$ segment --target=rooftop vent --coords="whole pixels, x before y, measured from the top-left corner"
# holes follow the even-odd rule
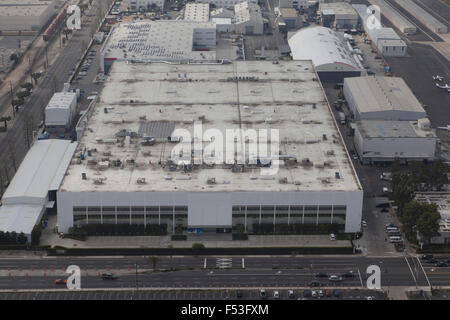
[[[216,184],[216,179],[214,178],[208,178],[207,180],[207,184],[212,185]]]
[[[146,184],[146,179],[142,177],[137,179],[137,183],[143,185],[141,184]]]

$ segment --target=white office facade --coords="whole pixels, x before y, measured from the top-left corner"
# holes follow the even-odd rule
[[[131,11],[137,11],[142,10],[146,11],[151,9],[155,7],[159,8],[160,10],[164,9],[165,1],[166,0],[128,0],[128,7],[129,7]]]
[[[0,3],[0,31],[39,31],[50,19],[55,13],[55,1],[21,0],[2,0]]]

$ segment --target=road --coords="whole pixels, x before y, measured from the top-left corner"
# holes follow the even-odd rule
[[[37,129],[38,125],[43,118],[46,105],[55,91],[60,91],[69,77],[69,73],[81,57],[91,38],[89,30],[95,19],[91,19],[88,23],[84,23],[81,30],[75,31],[65,47],[43,78],[39,79],[39,86],[33,90],[31,97],[16,115],[17,120],[14,126],[9,128],[7,132],[0,134],[0,159],[10,159],[15,158],[17,165],[18,166],[28,150],[27,136],[26,127],[31,136],[32,131]],[[14,172],[13,164],[13,160],[7,162],[7,175],[3,170],[1,173],[5,179],[6,174],[9,181],[11,180]],[[90,14],[95,14],[96,10],[96,3],[94,2],[90,9],[85,13]],[[14,149],[14,155],[11,154],[11,149]]]
[[[250,287],[303,288],[308,286],[317,273],[340,274],[352,271],[355,276],[339,282],[331,282],[326,278],[317,278],[326,288],[335,287],[342,288],[346,287],[363,288],[366,284],[366,270],[369,265],[378,265],[381,270],[381,287],[401,286],[402,287],[450,286],[450,268],[437,268],[427,263],[423,263],[414,257],[372,257],[350,256],[251,256],[227,258],[223,257],[186,257],[159,257],[156,266],[157,271],[153,273],[151,260],[140,257],[110,257],[74,258],[60,257],[0,259],[0,289],[46,289],[65,288],[65,285],[54,285],[55,279],[64,277],[64,270],[70,265],[78,265],[82,272],[82,288],[132,288],[136,286],[136,278],[139,288],[240,288]],[[103,281],[99,275],[104,272],[111,272],[119,275],[119,280]],[[228,264],[229,268],[221,269],[217,267],[221,260],[223,265]],[[138,266],[138,276],[135,267],[136,262]]]

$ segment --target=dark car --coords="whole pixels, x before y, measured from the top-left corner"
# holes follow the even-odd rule
[[[312,295],[312,294],[311,290],[304,290],[303,293],[303,297],[311,297]]]
[[[241,290],[239,288],[236,292],[237,299],[238,298],[242,298],[243,296],[243,294]]]
[[[318,281],[314,280],[310,282],[309,285],[311,287],[320,287],[322,284]]]
[[[448,263],[450,263],[450,258],[447,258],[446,261]]]
[[[341,275],[343,279],[344,278],[351,278],[355,277],[355,273],[353,271],[349,271],[347,272],[346,272]]]
[[[114,274],[110,273],[103,273],[101,276],[103,280],[114,280],[118,279],[118,276]]]
[[[386,212],[390,212],[388,211],[390,210],[385,207],[383,207],[380,211],[384,213]]]
[[[317,278],[328,278],[328,274],[321,272],[319,273],[318,273],[314,276]]]
[[[445,262],[441,261],[439,262],[438,262],[434,265],[437,267],[448,267],[448,264]]]
[[[332,291],[334,297],[339,297],[340,295],[339,291],[336,289],[334,289],[333,292]]]
[[[425,261],[426,262],[431,264],[435,264],[439,262],[438,260],[434,258],[431,258]]]
[[[425,254],[421,256],[421,260],[428,260],[433,258],[433,255],[429,254]]]

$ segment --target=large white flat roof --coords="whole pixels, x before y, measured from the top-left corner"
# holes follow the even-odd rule
[[[69,109],[74,100],[76,100],[76,93],[72,92],[56,92],[58,93],[54,93],[54,94],[50,100],[46,108],[49,109]]]
[[[205,30],[201,32],[213,32],[215,37],[215,22],[202,22],[179,20],[167,20],[157,21],[145,20],[137,22],[119,24],[112,29],[102,48],[105,59],[136,60],[150,61],[155,59],[162,60],[190,60],[207,61],[216,59],[215,51],[193,51],[194,45],[194,34],[195,30]]]
[[[278,65],[268,61],[237,61],[232,64],[211,64],[207,65],[154,63],[150,64],[128,64],[121,62],[114,62],[103,91],[84,132],[79,138],[79,146],[59,191],[72,192],[120,191],[124,192],[151,191],[319,191],[347,191],[362,190],[342,142],[311,61],[280,61]],[[249,168],[244,172],[233,172],[230,165],[215,165],[212,169],[201,165],[188,173],[179,168],[172,172],[168,163],[175,144],[166,142],[173,129],[185,129],[193,133],[193,122],[202,119],[203,133],[208,129],[217,129],[225,135],[225,129],[278,129],[281,142],[280,153],[298,158],[298,163],[289,166],[281,163],[278,173],[269,180],[264,180],[260,175],[260,168]],[[132,135],[132,139],[117,137],[117,133],[123,130],[139,133],[143,127],[153,127],[152,137],[162,133],[156,145],[142,146],[143,139]],[[252,81],[248,80],[233,81],[232,77],[254,77]],[[314,166],[302,166],[302,160],[307,158]],[[207,184],[208,178],[215,178],[216,184]],[[136,183],[140,178],[145,178],[146,184]],[[79,159],[81,151],[85,157],[84,161]],[[87,177],[86,181],[81,178],[84,172]],[[341,179],[335,177],[337,171]],[[104,184],[97,184],[102,179]]]
[[[426,114],[420,103],[402,78],[390,77],[385,77],[370,76],[366,77],[344,78],[344,85],[350,90],[356,105],[360,113],[367,112],[390,111],[401,111],[420,112]]]
[[[67,140],[61,140],[52,139],[48,140],[39,140],[35,142],[26,155],[19,168],[3,196],[2,200],[3,204],[20,204],[43,205],[47,196],[48,191],[58,189],[77,144]]]

